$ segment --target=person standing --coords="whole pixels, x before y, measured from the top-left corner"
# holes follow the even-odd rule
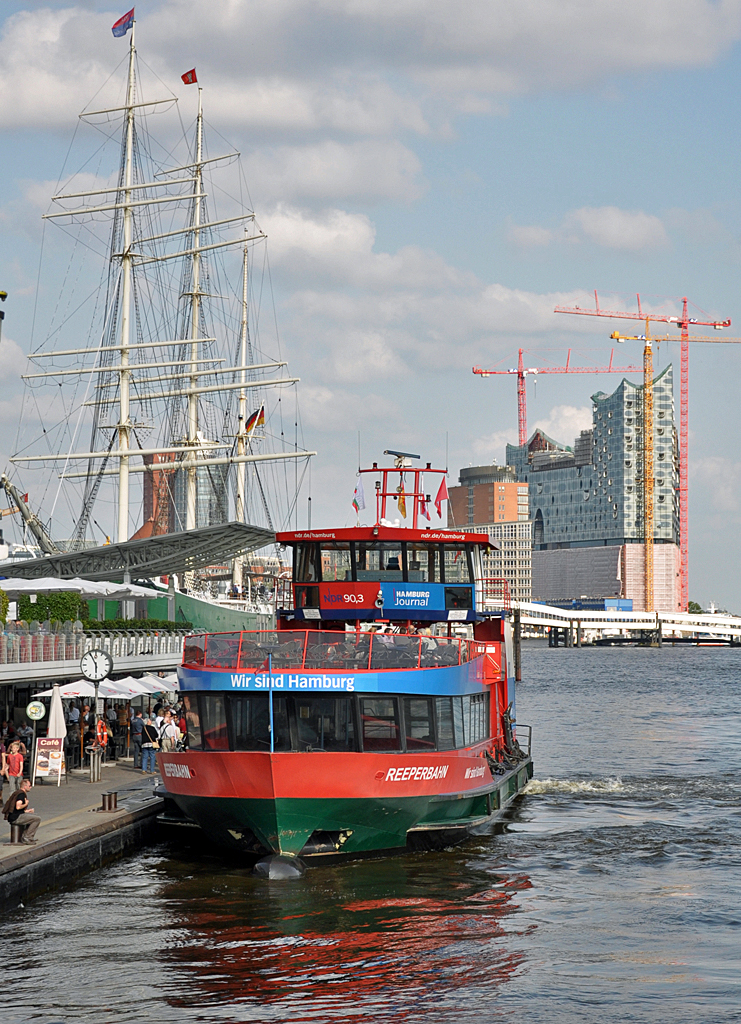
[[[131,724],[131,733],[134,756],[134,768],[138,769],[142,767],[142,750],[144,721],[141,710],[137,710],[134,718]]]
[[[15,739],[10,745],[9,752],[6,757],[6,763],[11,794],[19,790],[23,780],[24,755],[21,751],[21,743]]]
[[[31,781],[24,778],[19,789],[12,793],[3,808],[3,814],[11,825],[16,824],[22,826],[24,831],[20,842],[26,845],[35,845],[37,841],[34,837],[41,821],[40,817],[34,814],[34,809],[29,806],[28,797],[31,787]]]
[[[177,750],[177,745],[181,737],[180,730],[170,711],[166,711],[163,719],[163,723],[160,732],[161,749],[165,752],[171,752]]]
[[[155,758],[155,750],[159,748],[159,732],[156,726],[149,717],[143,725],[142,736],[142,772],[148,774],[154,774],[156,765]]]

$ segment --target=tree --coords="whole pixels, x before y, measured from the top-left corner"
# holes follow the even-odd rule
[[[691,614],[702,614],[703,610],[700,604],[693,601],[688,601],[688,612]]]

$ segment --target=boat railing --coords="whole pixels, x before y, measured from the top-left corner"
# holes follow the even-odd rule
[[[515,724],[515,733],[516,739],[522,753],[528,757],[531,756],[532,736],[532,726],[521,724]]]
[[[486,653],[486,644],[465,639],[415,634],[386,634],[357,631],[344,632],[313,630],[292,630],[288,631],[244,631],[228,633],[193,635],[186,638],[183,653],[183,666],[198,669],[223,669],[261,671],[379,671],[393,669],[437,668],[460,665]]]
[[[508,580],[502,577],[482,577],[475,580],[476,586],[477,606],[481,611],[495,607],[506,612],[511,611],[511,594]]]

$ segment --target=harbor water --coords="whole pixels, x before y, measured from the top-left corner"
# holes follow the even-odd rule
[[[177,839],[160,843],[81,880],[75,887],[39,898],[5,917],[0,944],[5,972],[0,1001],[4,1024],[68,1022],[319,1022],[360,1020],[464,1024],[468,1021],[737,1023],[741,1013],[741,650],[705,648],[549,650],[535,641],[525,645],[517,717],[534,728],[535,779],[502,828],[448,851],[311,867],[299,881],[266,882],[212,848],[195,850]]]

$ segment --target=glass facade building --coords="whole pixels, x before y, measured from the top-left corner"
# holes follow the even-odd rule
[[[528,483],[533,533],[533,550],[541,550],[641,543],[643,539],[643,387],[624,379],[610,396],[600,392],[592,396],[593,424],[591,430],[583,431],[572,449],[554,441],[538,430],[523,447],[507,445],[506,463],[515,468],[519,480]],[[671,364],[655,379],[653,391],[654,423],[654,544],[679,544],[678,473],[678,443],[674,419],[673,378]]]

